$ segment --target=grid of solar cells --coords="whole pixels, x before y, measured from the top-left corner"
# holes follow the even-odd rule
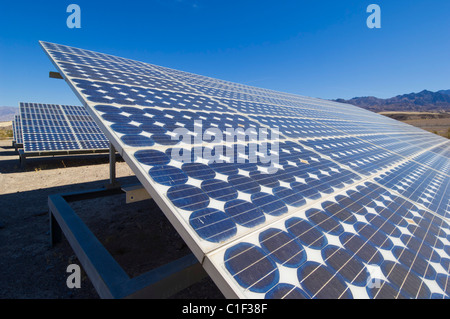
[[[381,184],[387,186],[412,200],[425,206],[433,211],[437,212],[444,217],[450,218],[449,209],[448,188],[450,180],[449,175],[444,174],[437,170],[428,168],[421,165],[416,162],[406,162],[394,168],[390,169],[375,179]],[[446,161],[446,170],[448,173],[448,161]]]
[[[447,158],[449,158],[450,156],[450,147],[449,149],[448,145],[439,145],[435,147],[434,146],[431,150],[430,148],[430,152],[441,155]]]
[[[15,117],[13,123],[13,139],[16,144],[23,144],[22,131],[21,123],[20,119],[20,115],[15,115]]]
[[[26,103],[20,103],[20,113],[23,131],[24,149],[24,153],[38,152],[92,150],[99,150],[108,149],[109,142],[83,106],[56,105],[50,104]]]
[[[450,232],[448,220],[448,173],[439,173],[433,167],[448,169],[448,141],[376,114],[348,105],[255,88],[143,63],[54,44],[42,43],[44,49],[118,150],[123,151],[125,159],[215,281],[226,295],[253,298],[415,298],[449,298]],[[266,146],[253,140],[196,143],[194,137],[205,132],[203,127],[199,132],[193,120],[205,121],[206,127],[279,128],[282,136],[269,139]],[[255,163],[248,161],[253,153],[277,155],[276,173],[268,173],[273,163],[266,162],[264,156]],[[178,139],[177,129],[186,128],[192,138],[188,142]],[[136,82],[135,75],[146,76],[145,81]],[[219,164],[205,153],[224,161]],[[409,180],[402,179],[420,168]],[[403,187],[410,181],[415,184],[412,188]]]
[[[15,118],[12,122],[13,139],[13,142],[15,142],[16,136],[17,135],[16,132],[15,125],[16,127]]]

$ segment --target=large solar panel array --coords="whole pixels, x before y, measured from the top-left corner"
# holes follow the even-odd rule
[[[242,85],[145,63],[42,41],[42,47],[79,98],[161,208],[226,297],[253,298],[448,298],[450,294],[450,223],[449,219],[450,141],[438,136],[354,106]],[[227,128],[256,129],[257,135],[242,139],[228,139]],[[208,128],[212,129],[207,140],[197,140]],[[182,140],[177,133],[181,131],[188,132]],[[267,135],[260,132],[263,128],[269,129]],[[257,161],[250,160],[257,153]]]
[[[15,115],[13,123],[13,140],[17,146],[23,144],[22,131],[20,119],[20,115]]]
[[[83,106],[76,106],[34,103],[20,103],[20,117],[23,137],[24,151],[26,153],[65,152],[77,151],[104,150],[109,148],[109,142]]]

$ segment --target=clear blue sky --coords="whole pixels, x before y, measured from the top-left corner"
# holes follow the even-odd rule
[[[114,1],[56,0],[52,1],[0,1],[0,105],[16,106],[20,101],[67,104],[81,104],[63,81],[48,78],[48,72],[55,69],[38,44],[38,39],[116,55],[240,83],[326,99],[373,95],[384,98],[428,89],[433,91],[450,88],[450,1],[382,0],[322,0],[296,1],[172,0],[145,1],[141,0]],[[81,7],[82,29],[68,29],[66,8],[73,2]],[[382,29],[368,29],[366,8],[373,2],[381,7]]]

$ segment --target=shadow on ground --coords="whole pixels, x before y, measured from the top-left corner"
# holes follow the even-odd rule
[[[5,160],[2,160],[0,167],[0,173],[6,174],[11,173],[28,171],[45,170],[57,169],[71,167],[79,167],[89,165],[97,165],[109,163],[109,154],[98,154],[76,155],[53,156],[39,157],[31,157],[26,159],[24,167],[19,160],[19,156],[13,148],[12,150],[0,151],[0,156],[17,157]],[[120,156],[117,156],[117,162],[123,162]]]
[[[74,263],[81,265],[65,238],[53,248],[50,244],[49,220],[47,200],[49,195],[91,190],[102,188],[109,180],[85,183],[0,195],[0,272],[2,276],[2,283],[0,287],[0,299],[97,299],[98,295],[84,272],[82,279],[82,288],[71,290],[66,286],[67,266]],[[100,241],[126,272],[133,277],[189,254],[189,249],[153,200],[148,200],[131,204],[125,204],[125,194],[70,203],[72,207]],[[191,299],[200,299],[207,298],[220,299],[224,297],[209,277],[177,294],[172,298]],[[130,185],[138,183],[137,178],[132,176],[117,179],[121,185]]]

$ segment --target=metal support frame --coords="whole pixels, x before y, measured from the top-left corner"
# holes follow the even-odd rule
[[[20,144],[15,141],[12,141],[12,146],[15,150],[18,154],[19,153],[19,149],[22,149],[23,148],[23,144]]]
[[[108,150],[106,149],[92,150],[85,150],[63,151],[56,151],[34,152],[25,152],[23,148],[18,150],[19,156],[19,160],[22,168],[26,168],[26,159],[30,157],[35,157],[56,156],[79,155],[100,154],[104,154],[108,152]],[[23,143],[21,146],[23,147]]]
[[[26,166],[26,155],[23,149],[19,149],[18,151],[19,155],[19,160],[21,168],[25,168]]]
[[[123,187],[122,186],[122,190],[126,193],[126,203],[128,204],[145,200],[150,199],[152,199],[150,195],[147,191],[141,184],[136,184],[138,185],[134,185]]]
[[[49,74],[49,78],[58,79],[64,79],[60,73],[58,72],[50,71]]]
[[[16,152],[18,153],[20,149],[23,149],[23,144],[15,143],[14,142],[14,147]]]
[[[116,150],[113,144],[110,141],[109,146],[109,165],[110,173],[109,184],[106,185],[106,188],[116,188],[120,187],[120,185],[117,181],[116,174]]]
[[[70,202],[119,194],[123,192],[119,187],[112,189],[102,189],[66,194],[53,195],[48,197],[51,245],[54,245],[61,240],[64,234],[79,260],[100,297],[104,299],[145,298],[166,298],[188,287],[194,283],[208,276],[202,266],[192,253],[191,254],[131,279],[70,206]]]

